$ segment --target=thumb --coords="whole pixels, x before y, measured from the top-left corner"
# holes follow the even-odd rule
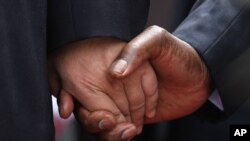
[[[72,96],[67,92],[65,90],[61,90],[60,94],[58,96],[58,103],[59,113],[61,117],[62,118],[66,119],[67,118],[70,116],[73,111],[74,107],[74,100]]]
[[[112,64],[110,69],[110,73],[114,76],[118,78],[126,77],[130,74],[147,60],[149,59],[153,59],[159,55],[161,51],[163,42],[166,42],[165,37],[166,36],[168,32],[164,29],[160,27],[156,26],[151,26],[132,40],[125,46],[120,54],[116,60]]]

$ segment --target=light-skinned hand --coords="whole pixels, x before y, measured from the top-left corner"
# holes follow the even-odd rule
[[[50,86],[52,93],[59,97],[59,110],[62,117],[67,118],[74,108],[73,96],[78,102],[75,112],[77,118],[85,127],[90,133],[97,133],[104,130],[100,135],[103,140],[114,140],[129,139],[141,132],[144,121],[144,116],[151,117],[155,115],[155,105],[144,104],[148,102],[156,104],[157,99],[157,95],[156,91],[157,87],[157,82],[156,77],[150,65],[146,62],[142,66],[148,69],[138,69],[131,75],[124,79],[116,79],[110,75],[109,68],[112,62],[118,55],[126,43],[118,39],[102,38],[95,39],[89,39],[70,44],[58,51],[49,58],[49,74]],[[112,128],[112,130],[108,131],[106,130]],[[115,69],[119,69],[118,65]],[[117,122],[117,125],[112,124]],[[108,116],[112,114],[115,116]]]

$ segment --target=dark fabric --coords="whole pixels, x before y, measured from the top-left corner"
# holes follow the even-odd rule
[[[248,99],[238,110],[227,119],[221,122],[219,122],[215,124],[208,123],[200,120],[195,116],[193,115],[171,122],[168,135],[167,141],[229,141],[230,133],[230,125],[234,124],[238,124],[243,125],[250,124],[250,113],[249,109],[250,105],[250,99]],[[153,140],[156,141],[164,141],[162,140]]]
[[[47,73],[46,63],[47,35],[50,37],[50,47],[58,47],[70,42],[86,38],[97,36],[110,36],[120,38],[126,40],[131,38],[143,29],[146,20],[149,1],[139,0],[118,0],[114,1],[110,0],[49,0],[49,23],[47,26],[47,5],[46,0],[0,0],[0,92],[0,141],[54,141],[54,131],[51,102],[51,97],[48,90]],[[49,32],[46,31],[49,27]]]
[[[250,41],[250,30],[249,26],[250,22],[250,7],[248,0],[202,0],[193,9],[193,10],[186,19],[177,29],[174,33],[175,35],[192,45],[197,50],[204,60],[209,69],[215,85],[219,92],[221,97],[224,108],[224,117],[226,117],[234,112],[248,99],[250,91],[250,68],[248,64],[250,63],[250,53],[249,49]],[[211,116],[217,114],[206,114],[209,115],[206,119],[217,118]]]
[[[66,43],[87,38],[99,36],[106,36],[119,38],[125,40],[129,40],[138,34],[143,30],[146,23],[148,14],[149,6],[149,0],[97,0],[53,0],[49,2],[49,19],[48,23],[49,27],[49,43],[50,49],[60,47]]]
[[[15,141],[19,140],[24,141],[50,141],[54,140],[54,129],[52,119],[51,98],[48,89],[46,70],[46,1],[42,0],[0,0],[0,92],[0,140],[3,141]]]

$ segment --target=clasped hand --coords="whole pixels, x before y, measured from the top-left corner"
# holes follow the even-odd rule
[[[75,116],[82,125],[91,133],[96,133],[100,140],[113,140],[117,141],[122,140],[129,140],[142,131],[143,124],[160,122],[182,117],[191,113],[198,109],[206,100],[210,92],[210,78],[206,67],[197,53],[191,46],[170,34],[165,30],[156,26],[152,26],[147,29],[128,43],[126,43],[118,39],[104,38],[88,39],[71,44],[61,49],[50,56],[49,61],[49,78],[51,91],[58,99],[59,105],[59,109],[61,117],[66,118],[74,111]]]

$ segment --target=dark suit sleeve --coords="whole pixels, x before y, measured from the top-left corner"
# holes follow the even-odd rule
[[[92,37],[104,36],[109,37],[114,37],[119,38],[125,40],[129,40],[142,31],[145,25],[147,19],[149,6],[149,0],[50,0],[48,3],[48,41],[49,49],[54,49],[68,43],[75,41]]]
[[[224,112],[216,111],[216,108],[209,102],[197,112],[202,118],[210,120],[218,120],[229,116],[236,110],[249,98],[250,94],[250,26],[250,12],[249,7],[250,5],[248,0],[199,0],[189,15],[177,29],[173,34],[192,45],[204,60],[211,74],[215,86],[218,90],[224,107]]]

